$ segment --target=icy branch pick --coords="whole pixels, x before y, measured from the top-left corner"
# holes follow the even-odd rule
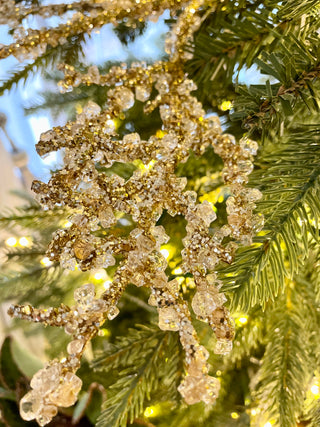
[[[213,403],[219,393],[219,381],[208,374],[208,351],[200,344],[192,323],[188,305],[179,292],[179,284],[175,279],[169,282],[165,272],[168,263],[159,250],[168,240],[165,229],[156,224],[165,208],[171,216],[182,215],[187,222],[182,254],[182,272],[192,274],[197,289],[192,302],[193,311],[199,319],[209,323],[217,337],[216,353],[224,354],[231,350],[234,330],[214,271],[220,260],[231,264],[237,244],[251,245],[253,235],[263,227],[262,215],[252,213],[261,194],[258,190],[244,187],[253,168],[253,158],[258,148],[256,142],[243,137],[238,144],[232,135],[222,134],[218,117],[207,117],[201,105],[191,93],[197,87],[183,72],[183,64],[186,58],[181,47],[188,41],[201,22],[197,12],[202,9],[199,1],[187,3],[168,37],[167,45],[169,60],[149,65],[138,63],[113,67],[107,75],[101,75],[96,67],[91,67],[86,75],[79,73],[70,65],[61,65],[66,77],[60,83],[61,89],[69,91],[82,83],[109,86],[108,97],[104,111],[91,101],[74,122],[68,122],[64,127],[56,127],[42,135],[37,147],[39,154],[43,155],[53,150],[64,149],[64,169],[54,173],[48,183],[34,181],[33,189],[44,209],[52,209],[55,205],[66,206],[75,211],[70,220],[73,226],[56,232],[47,253],[50,260],[59,261],[64,268],[74,269],[77,264],[82,271],[108,267],[116,263],[115,256],[120,255],[115,274],[108,290],[96,299],[93,284],[85,285],[75,292],[76,305],[41,310],[28,306],[12,306],[8,312],[14,316],[55,326],[62,326],[73,338],[67,349],[69,355],[65,360],[51,362],[34,376],[31,383],[32,390],[21,400],[21,415],[26,420],[36,419],[41,426],[47,424],[57,412],[58,407],[66,407],[73,404],[81,387],[81,380],[75,375],[86,344],[95,336],[106,319],[113,319],[118,313],[117,304],[128,283],[149,287],[151,291],[149,303],[157,308],[159,315],[159,327],[164,330],[178,331],[185,354],[185,376],[178,389],[188,404],[199,402]],[[200,156],[211,144],[224,163],[222,175],[232,194],[227,201],[227,224],[213,233],[208,229],[217,216],[209,202],[197,203],[197,193],[185,190],[187,179],[175,176],[176,165],[187,160],[191,151]],[[161,137],[154,135],[145,141],[136,133],[129,133],[119,140],[113,120],[123,116],[123,112],[134,105],[135,99],[145,103],[145,112],[149,113],[158,107],[163,125]],[[127,181],[115,174],[108,177],[101,169],[110,167],[115,162],[127,163],[139,160],[149,167],[137,169]],[[127,237],[121,237],[113,234],[117,211],[130,215],[136,227]],[[104,237],[97,237],[97,230],[108,231]],[[157,92],[156,98],[150,99],[153,87]],[[223,243],[226,236],[229,243]]]

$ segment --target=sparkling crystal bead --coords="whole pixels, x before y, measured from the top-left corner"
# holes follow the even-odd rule
[[[86,239],[77,239],[73,247],[74,253],[77,258],[81,260],[86,260],[94,250],[94,246]]]
[[[113,306],[108,310],[108,314],[107,315],[109,320],[111,320],[115,318],[119,313],[119,309],[115,306]]]
[[[62,267],[69,270],[75,270],[75,268],[77,264],[76,260],[71,254],[69,250],[69,248],[65,248],[62,252],[60,257],[60,261],[61,267]]]
[[[215,133],[219,134],[223,132],[222,131],[219,118],[220,117],[212,115],[208,117],[206,117],[207,123],[209,129],[215,131]]]
[[[217,354],[226,355],[230,353],[232,349],[233,346],[232,341],[226,340],[217,340],[216,345],[214,349],[214,353]]]
[[[50,405],[46,405],[42,406],[39,416],[36,418],[39,425],[42,426],[43,426],[49,423],[52,419],[52,418],[56,416],[58,411],[57,407],[54,405],[48,404]]]
[[[153,265],[154,269],[155,269],[158,271],[162,271],[166,268],[167,264],[167,262],[163,255],[157,251],[152,251],[149,256],[149,259],[150,261]]]
[[[90,305],[90,310],[96,312],[103,312],[106,308],[106,302],[104,300],[100,299],[95,299]]]
[[[214,402],[218,396],[220,389],[221,386],[219,380],[216,378],[211,376],[207,376],[206,379],[207,383],[206,387],[207,391],[206,395],[203,398],[204,403],[209,404],[215,403]]]
[[[72,406],[77,400],[77,395],[81,388],[82,382],[80,378],[70,372],[67,372],[63,379],[63,381],[55,391],[49,395],[49,399],[51,403],[57,406],[66,407]]]
[[[97,115],[101,112],[101,108],[99,105],[92,101],[89,101],[85,107],[83,109],[82,115],[83,113],[87,118],[91,118]]]
[[[95,288],[93,284],[89,283],[90,284],[86,284],[75,290],[74,294],[74,298],[77,303],[85,306],[91,304],[95,296]]]
[[[129,146],[132,145],[136,146],[140,144],[141,141],[140,136],[138,133],[130,133],[132,134],[128,134],[123,137],[123,142],[124,144]]]
[[[212,313],[217,307],[218,306],[218,302],[216,297],[217,292],[205,290],[201,290],[197,291],[193,298],[192,303],[192,307],[195,314],[199,316],[204,318],[209,317]]]
[[[60,380],[61,366],[57,363],[52,365],[48,365],[44,368],[38,371],[33,377],[30,384],[32,388],[40,393],[44,393],[48,391],[53,389],[58,386]]]
[[[254,231],[257,232],[261,231],[263,229],[264,223],[264,217],[261,213],[257,213],[259,214],[254,215],[252,219],[252,226]]]
[[[27,421],[33,420],[37,415],[40,409],[41,405],[41,395],[36,392],[33,389],[29,392],[21,399],[20,404],[20,413],[22,418]]]
[[[137,85],[135,88],[135,96],[138,101],[144,102],[148,100],[150,96],[151,92],[149,87]]]
[[[73,355],[80,353],[82,350],[84,346],[84,341],[80,340],[77,339],[70,342],[67,347],[67,351],[70,355],[75,354]]]
[[[244,190],[244,192],[246,199],[250,202],[254,202],[261,199],[263,195],[262,194],[258,189],[254,188],[248,188]]]
[[[251,155],[255,155],[257,154],[258,146],[257,142],[254,141],[247,138],[248,137],[242,137],[244,138],[240,139],[239,144],[242,149],[246,151]]]
[[[165,121],[169,120],[172,114],[172,111],[169,105],[165,104],[164,105],[160,105],[159,109],[160,113],[160,118],[161,116],[162,121],[167,122]]]
[[[245,174],[248,175],[253,171],[253,163],[249,160],[239,160],[238,163],[238,169],[240,172]]]
[[[178,388],[179,391],[184,398],[187,404],[191,405],[201,401],[203,401],[208,404],[210,404],[214,402],[218,394],[220,387],[220,383],[215,377],[205,376],[201,378],[195,377],[189,375],[188,377],[187,375]]]
[[[173,307],[165,307],[158,310],[159,314],[159,328],[163,330],[178,331],[179,329],[179,317],[176,311]]]
[[[134,104],[134,96],[131,90],[125,87],[117,87],[114,91],[113,93],[114,99],[116,103],[121,109],[122,110],[126,110],[131,108]]]
[[[95,260],[94,267],[98,269],[103,268],[107,268],[110,266],[116,265],[115,264],[115,259],[112,254],[108,253],[104,253],[96,258]]]
[[[65,331],[68,335],[72,335],[76,332],[78,328],[78,324],[75,320],[71,319],[70,319],[66,325],[64,329]]]
[[[149,305],[157,307],[156,306],[158,305],[156,296],[154,295],[156,294],[151,293],[149,297],[148,302]]]
[[[159,92],[161,94],[165,94],[169,92],[169,83],[167,78],[168,77],[164,75],[160,75],[157,80],[156,85],[155,83],[155,87]]]
[[[110,206],[106,206],[108,207],[105,207],[98,212],[98,216],[100,223],[103,228],[108,228],[116,223],[117,220],[116,219],[113,212],[112,208]]]

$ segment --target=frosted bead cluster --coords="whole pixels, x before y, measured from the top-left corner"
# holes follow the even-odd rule
[[[9,309],[9,315],[35,322],[40,322],[46,325],[63,327],[66,333],[72,337],[67,347],[68,356],[60,361],[55,360],[51,362],[33,376],[30,384],[32,390],[25,395],[20,402],[20,411],[22,418],[28,421],[35,419],[42,426],[48,424],[58,411],[58,407],[68,407],[73,405],[82,386],[82,380],[75,375],[76,370],[80,367],[80,360],[86,345],[98,332],[100,327],[105,322],[105,316],[113,317],[117,310],[116,306],[109,306],[104,299],[95,298],[95,288],[93,284],[87,284],[76,290],[74,294],[76,305],[71,308],[62,304],[59,308],[37,309],[30,306],[18,306],[12,305]]]
[[[51,261],[59,261],[64,268],[73,270],[76,266],[84,271],[116,265],[114,276],[109,288],[97,300],[92,284],[75,292],[76,308],[62,306],[58,309],[38,310],[31,307],[12,307],[10,315],[62,327],[74,337],[68,348],[69,356],[61,365],[62,372],[76,373],[85,344],[95,336],[105,319],[113,319],[118,313],[117,304],[127,285],[145,286],[150,289],[149,303],[158,309],[160,329],[178,332],[185,355],[185,376],[178,389],[187,403],[191,404],[201,401],[212,403],[217,397],[220,385],[217,379],[209,375],[208,352],[200,343],[192,323],[188,304],[184,300],[177,280],[168,281],[166,273],[167,262],[161,251],[161,246],[169,240],[165,228],[156,224],[165,209],[171,216],[180,215],[186,219],[186,235],[183,242],[181,271],[193,275],[196,290],[192,303],[192,308],[197,317],[211,326],[217,338],[216,353],[224,354],[231,350],[234,328],[228,311],[223,305],[226,300],[215,273],[216,266],[221,261],[231,263],[238,244],[251,245],[253,234],[262,229],[263,217],[253,213],[255,202],[262,196],[258,190],[244,187],[253,168],[253,158],[258,148],[256,143],[246,138],[236,142],[232,135],[222,134],[218,117],[206,114],[201,104],[191,93],[197,87],[183,71],[183,62],[188,58],[182,48],[200,24],[198,13],[203,2],[191,1],[184,7],[177,21],[168,37],[167,48],[170,55],[169,60],[152,64],[136,63],[112,67],[107,75],[101,75],[96,67],[90,67],[84,75],[65,63],[60,66],[66,76],[59,84],[62,91],[70,91],[81,84],[96,84],[109,88],[104,110],[90,101],[74,122],[68,122],[41,135],[36,151],[42,156],[59,149],[64,150],[64,168],[54,173],[48,183],[34,181],[32,189],[45,209],[51,209],[57,205],[66,207],[73,212],[69,219],[71,226],[55,233],[46,254]],[[175,175],[177,165],[188,160],[191,151],[196,155],[202,155],[210,145],[225,163],[221,174],[232,195],[227,200],[227,224],[213,231],[210,226],[217,219],[213,207],[209,202],[197,203],[197,193],[186,189],[187,179]],[[133,107],[136,101],[143,102],[146,115],[157,108],[162,121],[162,130],[144,141],[136,131],[119,138],[114,124],[125,117],[124,112]],[[115,174],[108,175],[104,171],[116,162],[133,164],[137,168],[127,180]],[[124,214],[131,218],[135,228],[119,235],[117,223]],[[33,416],[40,422],[41,409]],[[152,2],[158,5],[171,2]]]

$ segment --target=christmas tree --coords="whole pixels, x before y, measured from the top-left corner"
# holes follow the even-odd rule
[[[15,55],[22,63],[0,87],[2,93],[28,78],[29,74],[46,73],[55,66],[60,93],[46,93],[41,108],[56,106],[71,113],[69,121],[42,134],[36,148],[40,157],[59,150],[63,157],[63,165],[53,172],[49,182],[33,181],[32,188],[36,199],[0,218],[1,225],[15,233],[8,245],[0,282],[2,302],[13,301],[7,312],[27,337],[43,334],[49,343],[46,364],[39,368],[9,337],[3,342],[0,359],[0,424],[7,426],[43,425],[192,427],[197,426],[320,426],[319,319],[320,304],[319,257],[319,86],[319,3],[314,0],[261,1],[167,0],[85,1],[53,4],[44,1],[0,1],[1,24],[9,24],[13,43],[0,46],[0,60]],[[160,61],[147,63],[134,61],[85,66],[82,49],[89,34],[111,23],[124,44],[144,33],[145,29],[166,12],[169,29]],[[254,70],[255,85],[239,84],[239,75],[245,70]],[[30,16],[43,17],[44,26],[34,29]],[[21,235],[27,244],[15,245]]]

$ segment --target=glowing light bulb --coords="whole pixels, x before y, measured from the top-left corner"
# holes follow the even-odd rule
[[[26,247],[30,245],[31,241],[31,240],[25,237],[21,237],[19,240],[19,245],[23,247]]]
[[[45,266],[48,267],[52,265],[52,261],[49,261],[51,260],[47,257],[45,257],[41,259],[40,263]]]
[[[231,418],[236,419],[237,419],[241,416],[236,412],[232,412],[231,414]]]
[[[233,106],[232,102],[227,100],[223,101],[222,103],[219,107],[222,111],[226,111],[230,110]]]
[[[111,288],[110,287],[112,283],[112,282],[108,280],[103,283],[103,287],[107,290]]]
[[[248,321],[248,317],[244,316],[243,316],[239,318],[238,321],[239,323],[243,325],[247,323]]]
[[[170,254],[169,250],[165,248],[162,248],[160,251],[163,256],[167,259],[169,258]]]
[[[100,329],[98,333],[98,336],[108,337],[112,334],[111,333],[108,329],[104,328],[102,329]]]
[[[63,228],[67,228],[72,226],[72,222],[71,222],[67,220],[68,221],[63,222],[62,226]]]
[[[179,266],[177,269],[176,267],[173,271],[173,274],[178,274],[176,275],[181,274],[183,273],[183,272],[181,268]]]
[[[94,275],[94,279],[98,281],[104,279],[106,276],[106,272],[104,270],[101,270],[97,271]]]
[[[156,137],[159,138],[163,138],[163,136],[167,133],[161,130],[157,130],[156,133]]]
[[[16,246],[17,244],[17,239],[15,237],[11,237],[9,238],[5,241],[5,243],[6,245],[12,247]]]
[[[219,196],[217,201],[219,202],[217,203],[222,203],[224,201],[224,197],[225,196],[221,195]]]
[[[316,385],[313,385],[310,389],[311,393],[315,395],[319,395],[320,391],[320,390],[319,386],[315,384]]]
[[[155,160],[151,160],[147,165],[143,165],[142,168],[146,170],[150,170],[153,166],[155,164]]]
[[[264,427],[272,427],[272,426],[271,422],[266,422],[268,423],[264,424]]]
[[[149,417],[153,415],[154,413],[154,409],[151,407],[147,407],[144,412],[144,416],[147,417]]]

